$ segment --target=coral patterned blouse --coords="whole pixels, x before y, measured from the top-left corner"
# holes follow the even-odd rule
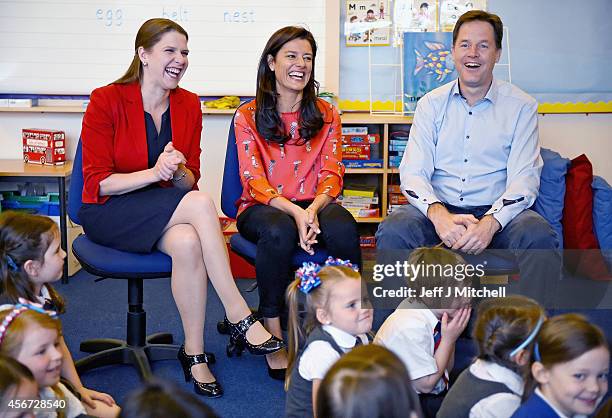
[[[247,208],[257,203],[268,204],[274,198],[282,196],[293,202],[313,200],[318,194],[326,194],[335,199],[341,192],[345,168],[342,162],[341,125],[339,116],[334,106],[319,98],[317,104],[323,116],[324,124],[318,134],[304,143],[299,134],[299,111],[280,114],[286,132],[291,138],[283,144],[268,141],[262,137],[256,129],[254,100],[237,110],[234,121],[236,140],[243,193],[238,203],[238,215]]]

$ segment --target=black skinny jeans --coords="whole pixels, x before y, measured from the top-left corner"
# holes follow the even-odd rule
[[[284,305],[284,297],[287,286],[293,279],[292,257],[295,251],[299,249],[299,234],[294,220],[290,215],[268,205],[257,204],[248,208],[238,216],[237,227],[241,235],[247,239],[257,244],[257,253],[255,263],[256,275],[260,300],[259,305],[259,312],[263,317],[272,318],[280,316]],[[361,253],[359,243],[359,236],[356,221],[348,211],[338,204],[331,203],[318,213],[318,219],[321,232],[317,237],[318,244],[326,248],[331,256],[351,261],[361,267]],[[306,208],[311,202],[295,202],[301,207]]]

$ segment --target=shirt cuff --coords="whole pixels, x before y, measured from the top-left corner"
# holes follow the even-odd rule
[[[496,232],[501,232],[505,227],[516,215],[509,208],[504,206],[500,202],[499,204],[495,203],[485,214],[485,215],[491,215],[500,223],[500,229]]]
[[[412,195],[413,191],[406,191],[405,194],[407,197],[410,204],[414,206],[427,217],[427,213],[430,205],[437,203],[443,203],[434,195],[421,197],[415,194],[414,196]]]

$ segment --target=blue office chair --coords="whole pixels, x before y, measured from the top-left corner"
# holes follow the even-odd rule
[[[234,127],[235,114],[230,124],[226,151],[221,198],[221,208],[225,215],[230,218],[235,219],[237,214],[237,208],[236,203],[241,196],[243,189],[240,179],[239,165]],[[238,233],[231,236],[230,241],[230,246],[233,251],[251,264],[255,264],[255,260],[257,249],[256,244],[248,240]],[[301,249],[297,249],[293,257],[292,263],[293,267],[301,267],[303,262],[311,261],[319,264],[324,262],[328,256],[328,251],[324,248],[317,248],[312,256],[308,254]]]
[[[172,345],[173,337],[168,333],[158,333],[146,336],[146,313],[143,308],[143,279],[170,278],[172,265],[170,257],[158,251],[147,254],[139,254],[120,251],[94,243],[84,234],[77,237],[72,244],[73,253],[85,271],[102,278],[123,279],[128,280],[128,306],[126,340],[104,338],[84,341],[80,346],[81,350],[92,354],[76,362],[77,371],[82,372],[104,366],[119,364],[130,364],[135,366],[144,380],[152,376],[150,361],[176,359],[179,346]],[[68,215],[73,222],[80,224],[78,214],[82,201],[83,176],[82,167],[82,146],[79,140],[74,162],[68,201]]]

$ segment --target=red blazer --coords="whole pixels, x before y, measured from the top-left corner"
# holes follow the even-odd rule
[[[81,136],[82,146],[84,184],[82,196],[83,203],[104,203],[110,196],[99,196],[99,183],[113,173],[129,173],[148,169],[147,144],[144,111],[140,87],[138,83],[131,84],[111,84],[94,90],[91,95],[89,104],[83,119]],[[194,173],[196,184],[200,177],[200,141],[202,126],[202,117],[201,106],[198,96],[178,87],[170,92],[170,115],[172,131],[172,141],[175,148],[184,154],[187,161],[186,166]],[[160,182],[161,186],[170,187],[172,182]]]

